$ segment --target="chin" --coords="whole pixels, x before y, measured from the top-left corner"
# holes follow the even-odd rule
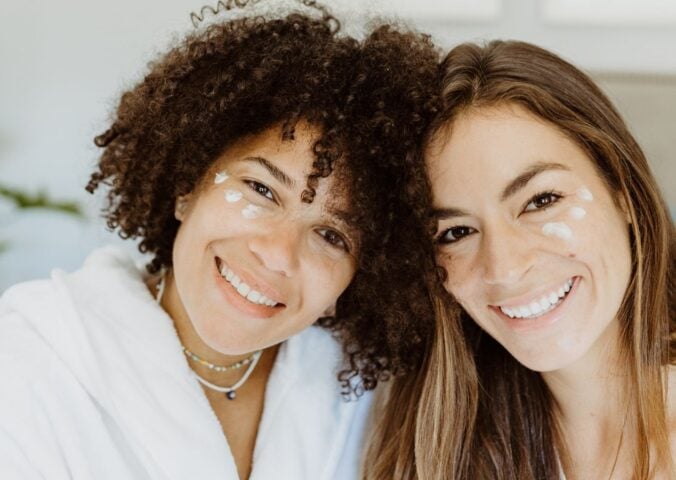
[[[574,349],[567,348],[557,345],[543,348],[537,354],[520,352],[516,355],[510,351],[516,360],[525,367],[535,372],[544,373],[560,370],[570,366],[574,364],[584,356],[587,350],[585,349]]]
[[[559,370],[571,363],[563,359],[528,359],[528,361],[523,361],[518,358],[516,358],[519,363],[530,370],[540,373],[545,373]]]

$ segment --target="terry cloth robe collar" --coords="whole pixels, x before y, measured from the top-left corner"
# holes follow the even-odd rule
[[[144,283],[143,275],[128,256],[118,249],[106,248],[93,253],[80,271],[70,274],[54,271],[51,281],[32,282],[9,289],[0,302],[0,320],[5,312],[14,312],[27,321],[54,355],[55,361],[68,371],[99,412],[99,421],[117,448],[110,462],[121,462],[132,471],[140,473],[132,478],[174,479],[197,478],[212,479],[237,479],[235,463],[217,419],[201,387],[192,374],[170,317],[157,304]],[[282,343],[267,385],[264,408],[253,457],[251,480],[280,479],[319,479],[356,478],[363,431],[369,409],[370,395],[348,403],[342,398],[336,375],[341,365],[340,348],[327,332],[317,327],[312,327]],[[78,436],[78,414],[92,411],[91,405],[81,408],[74,402],[71,412],[55,412],[69,419],[56,428],[60,446],[67,450],[69,444],[87,449],[72,439]],[[71,455],[64,451],[65,462],[75,461],[107,462],[105,451],[89,457],[83,452]],[[99,471],[92,464],[86,471]],[[64,470],[78,469],[69,464]],[[87,431],[85,437],[98,434]]]

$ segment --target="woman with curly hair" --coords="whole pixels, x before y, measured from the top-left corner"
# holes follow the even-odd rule
[[[419,415],[414,434],[397,440],[402,453],[395,458],[385,455],[393,431],[406,429],[391,415],[403,407],[392,402],[383,415],[394,425],[374,443],[371,459],[375,478],[389,479],[396,469],[413,473],[405,478],[545,480],[578,479],[674,479],[676,458],[675,253],[674,225],[644,155],[611,102],[585,74],[552,53],[527,43],[495,41],[486,45],[464,44],[453,49],[443,62],[443,105],[430,130],[426,156],[433,196],[437,260],[446,272],[444,287],[463,309],[458,317],[454,307],[439,307],[437,332],[422,380],[415,388],[397,380],[391,389],[418,406]],[[462,370],[447,363],[448,354],[465,348]],[[460,374],[466,387],[458,391],[449,380]]]
[[[374,29],[361,41],[339,35],[336,20],[325,12],[320,18],[294,12],[283,18],[246,17],[215,24],[192,35],[154,63],[142,82],[123,95],[111,127],[95,141],[104,151],[86,189],[107,188],[106,223],[123,237],[139,239],[139,249],[153,256],[145,272],[138,269],[126,254],[109,248],[93,252],[81,270],[13,287],[0,299],[0,470],[5,478],[116,478],[323,479],[356,478],[363,433],[370,406],[370,393],[380,381],[418,367],[430,333],[432,313],[426,282],[434,265],[415,206],[426,182],[413,157],[432,112],[438,54],[426,37],[385,27]]]

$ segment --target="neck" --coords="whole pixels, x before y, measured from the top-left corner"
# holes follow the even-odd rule
[[[230,355],[215,350],[205,343],[196,331],[179,297],[172,270],[166,273],[164,280],[165,285],[160,304],[173,320],[180,341],[183,346],[198,357],[214,365],[229,366],[250,358],[256,352],[249,352],[237,355]],[[231,369],[224,371],[216,371],[186,356],[193,371],[206,380],[217,385],[231,385],[241,378],[248,365],[235,369]],[[258,364],[252,373],[252,377],[260,377],[260,375],[268,375],[274,362],[277,346],[273,346],[264,350]]]
[[[612,470],[618,451],[626,452],[632,442],[628,415],[629,401],[626,388],[627,370],[622,360],[619,347],[619,322],[614,321],[586,354],[574,363],[556,371],[542,373],[542,375],[555,400],[559,410],[559,424],[570,456],[575,464],[582,465],[589,462],[600,472]]]
[[[611,418],[616,418],[619,411],[626,411],[626,397],[624,393],[627,377],[626,370],[620,357],[619,346],[619,328],[617,322],[613,322],[584,356],[573,363],[561,369],[542,373],[543,378],[551,391],[559,406],[564,421],[573,421],[580,417],[586,417],[588,422],[590,416],[598,420],[606,417]]]

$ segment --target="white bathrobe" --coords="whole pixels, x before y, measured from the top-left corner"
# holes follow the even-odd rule
[[[79,271],[69,274],[56,270],[50,279],[15,285],[0,298],[0,479],[98,480],[105,479],[164,479],[237,480],[236,465],[217,419],[201,387],[191,373],[172,322],[146,289],[142,273],[126,254],[111,247],[94,252]],[[273,479],[308,480],[357,479],[365,426],[370,408],[371,395],[347,403],[341,396],[336,374],[341,365],[340,347],[327,332],[317,327],[311,327],[282,344],[267,386],[264,409],[255,447],[251,480]]]

